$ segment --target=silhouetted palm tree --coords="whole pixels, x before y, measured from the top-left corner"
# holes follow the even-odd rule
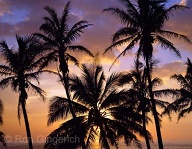
[[[128,94],[129,98],[133,98],[131,99],[136,103],[138,112],[141,112],[142,115],[143,129],[146,130],[146,123],[147,125],[149,120],[150,121],[152,120],[147,116],[149,112],[152,112],[152,106],[151,101],[149,95],[149,86],[147,81],[146,70],[146,69],[142,63],[138,61],[135,61],[134,70],[133,70],[130,72],[125,72],[121,79],[120,80],[120,85],[124,85],[128,84],[129,86],[131,85],[130,89],[128,90]],[[163,95],[168,90],[157,90],[156,88],[161,85],[162,85],[162,80],[158,78],[154,78],[152,81],[153,92]],[[169,103],[167,102],[156,99],[155,98],[156,105],[162,108],[166,109],[166,108]],[[148,138],[148,136],[149,135],[145,134],[145,137],[147,148],[150,149],[150,140],[153,138]],[[158,112],[159,117],[159,121],[161,121],[160,115]]]
[[[60,125],[60,127],[52,132],[48,137],[48,138],[53,138],[57,137],[57,139],[62,138],[78,136],[79,129],[83,130],[84,139],[86,143],[88,149],[92,143],[95,142],[98,136],[101,148],[110,149],[110,146],[114,146],[118,149],[118,141],[123,138],[127,146],[133,141],[141,149],[140,143],[137,138],[136,134],[144,136],[144,131],[141,125],[142,119],[141,115],[138,113],[136,108],[134,108],[132,101],[129,99],[125,90],[120,90],[118,84],[119,79],[122,74],[120,73],[112,73],[109,77],[105,77],[103,69],[99,64],[95,64],[87,66],[82,64],[82,74],[80,77],[76,75],[70,77],[70,89],[73,95],[73,99],[72,103],[75,111],[78,115],[77,119],[82,124],[80,129],[73,119],[69,120]],[[56,121],[67,117],[69,110],[67,99],[62,97],[54,97],[50,104],[49,111],[49,116],[48,123],[49,125]],[[51,142],[49,139],[45,145],[45,148],[50,149],[56,147],[56,143],[60,148],[76,148],[79,142],[74,143],[69,146],[69,142],[61,143],[59,145],[59,141]],[[151,137],[148,131],[147,133],[148,137]]]
[[[177,112],[179,113],[178,118],[179,121],[181,117],[182,118],[185,117],[188,113],[192,112],[192,68],[192,64],[190,59],[188,57],[187,65],[186,74],[184,76],[181,74],[175,74],[170,78],[174,79],[180,84],[181,88],[177,90],[175,90],[176,93],[172,95],[174,95],[176,96],[176,100],[170,104],[167,108],[163,113],[165,114],[169,114],[173,111]]]
[[[24,118],[26,129],[28,140],[29,149],[32,149],[32,140],[31,135],[28,118],[26,110],[26,101],[28,97],[27,90],[31,89],[33,91],[42,97],[43,101],[45,99],[44,95],[44,91],[31,81],[33,80],[38,82],[39,84],[39,75],[43,72],[49,72],[51,71],[39,70],[39,66],[43,63],[43,59],[40,58],[39,51],[41,51],[42,47],[42,46],[37,39],[33,36],[19,37],[21,36],[16,35],[16,38],[18,46],[18,50],[16,50],[12,48],[10,48],[4,40],[0,42],[0,52],[4,59],[6,64],[4,65],[0,65],[0,75],[4,77],[2,79],[0,82],[0,88],[4,89],[10,85],[11,85],[12,90],[19,93],[18,108],[18,117],[20,121],[21,110],[22,108],[22,111]]]
[[[3,116],[3,104],[0,98],[0,125],[4,124],[3,123],[3,119],[2,114]],[[0,141],[6,148],[6,146],[5,137],[4,139],[5,135],[4,133],[0,131]]]
[[[126,8],[125,10],[118,8],[109,8],[104,10],[116,16],[125,26],[125,27],[119,29],[113,36],[113,44],[104,51],[106,52],[115,47],[120,46],[123,44],[128,44],[126,48],[119,54],[115,61],[120,57],[124,55],[129,51],[137,44],[139,44],[139,48],[137,52],[137,58],[142,55],[145,61],[146,65],[146,69],[150,92],[150,96],[152,104],[154,118],[156,126],[157,136],[160,149],[163,149],[163,145],[158,117],[152,89],[152,86],[150,70],[150,65],[153,55],[153,43],[155,42],[159,44],[164,48],[173,51],[176,55],[180,57],[180,53],[178,49],[174,46],[172,42],[167,39],[166,37],[170,38],[174,38],[183,39],[188,42],[191,42],[186,36],[176,33],[162,29],[165,21],[169,19],[169,15],[172,11],[177,10],[183,10],[187,8],[187,7],[179,5],[175,5],[170,7],[171,8],[166,9],[165,4],[168,0],[139,0],[132,4],[129,0],[119,0]]]
[[[59,70],[61,73],[61,78],[62,78],[66,93],[69,104],[71,114],[72,114],[73,118],[76,118],[76,115],[73,109],[71,102],[70,95],[68,89],[69,89],[68,80],[68,71],[69,73],[68,64],[68,60],[73,62],[78,65],[78,60],[67,52],[70,51],[80,52],[84,52],[89,55],[93,56],[91,52],[87,49],[84,47],[80,45],[72,45],[75,40],[79,37],[82,32],[83,34],[83,30],[89,26],[90,26],[87,21],[83,20],[80,21],[76,23],[70,28],[69,25],[69,20],[70,2],[68,2],[65,7],[64,9],[61,17],[58,17],[56,11],[52,8],[48,6],[45,7],[45,10],[48,12],[49,16],[45,16],[44,19],[44,23],[40,26],[40,30],[44,32],[44,34],[37,33],[34,35],[36,35],[45,41],[48,47],[48,51],[49,53],[47,57],[45,57],[46,61],[45,60],[44,66],[46,66],[50,63],[59,59]],[[85,145],[84,147],[83,148],[85,149]]]

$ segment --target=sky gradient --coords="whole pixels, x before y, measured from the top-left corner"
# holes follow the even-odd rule
[[[104,51],[111,43],[111,36],[116,30],[122,26],[114,17],[106,13],[103,13],[102,10],[111,6],[122,6],[117,0],[71,0],[71,19],[68,23],[72,24],[80,20],[86,20],[93,25],[87,28],[77,42],[77,43],[86,47],[95,54],[99,52],[102,57],[100,60],[105,69],[106,75],[114,71],[127,70],[125,71],[132,69],[135,49],[124,57],[118,60],[112,68],[110,72],[108,70],[115,57],[124,47],[117,48],[112,52],[102,55]],[[16,47],[15,34],[24,35],[30,34],[38,31],[39,27],[43,22],[43,16],[47,15],[46,11],[42,8],[47,5],[52,6],[60,14],[68,0],[40,0],[36,1],[28,0],[0,0],[0,40],[5,39],[10,46]],[[32,135],[35,140],[39,136],[46,136],[53,130],[58,127],[61,121],[51,126],[47,127],[47,118],[49,99],[55,95],[64,96],[64,87],[57,82],[58,78],[51,76],[45,76],[42,77],[40,86],[47,92],[47,98],[46,102],[42,102],[39,98],[32,94],[31,93],[27,102],[27,108]],[[155,57],[160,61],[154,75],[163,79],[165,85],[161,88],[179,88],[178,84],[169,78],[172,74],[185,73],[185,63],[188,57],[192,60],[192,45],[186,44],[182,41],[173,41],[181,52],[182,58],[177,57],[168,51],[164,51],[160,46],[155,46],[154,51]],[[17,110],[18,94],[12,92],[10,88],[4,90],[0,90],[0,98],[2,99],[5,108],[3,118],[4,116],[4,125],[0,127],[3,132],[12,139],[15,139],[16,135],[26,136],[23,118],[21,121],[21,125],[19,125],[17,117]],[[174,113],[172,122],[168,121],[168,117],[163,117],[162,130],[163,141],[192,141],[192,136],[191,132],[192,126],[192,114],[187,115],[185,119],[181,119],[178,124]],[[175,13],[171,16],[169,21],[165,25],[164,29],[187,35],[192,41],[192,9],[190,9],[183,12]],[[169,0],[168,6],[178,3],[185,5],[192,8],[192,1],[190,0]],[[80,54],[81,55],[75,54],[81,63],[91,61],[87,56]],[[154,124],[150,124],[149,129],[152,133],[154,140],[156,140],[155,128]],[[70,68],[70,72],[79,72],[78,67],[71,65]],[[2,65],[3,61],[0,56],[0,62]],[[54,64],[51,68],[55,68]]]

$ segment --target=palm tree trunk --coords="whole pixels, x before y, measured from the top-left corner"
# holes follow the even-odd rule
[[[145,103],[142,110],[143,127],[143,128],[145,132],[144,131],[145,138],[147,149],[151,149],[149,139],[147,135],[146,123],[145,114]]]
[[[160,123],[158,117],[157,111],[156,108],[156,104],[155,102],[153,93],[152,88],[152,84],[150,70],[149,61],[149,57],[147,54],[146,58],[145,62],[146,60],[147,73],[147,77],[149,85],[149,89],[150,97],[152,105],[152,110],[154,117],[156,129],[158,141],[159,149],[164,149],[163,144],[161,133],[160,127]]]
[[[23,113],[24,119],[26,130],[28,142],[28,145],[29,149],[33,149],[32,140],[30,128],[28,118],[26,109],[25,104],[28,97],[27,93],[25,89],[25,81],[24,77],[25,79],[23,72],[24,72],[22,68],[20,70],[19,78],[18,76],[19,80],[18,78],[19,82],[19,88],[20,92],[19,101],[22,107],[22,111]]]
[[[30,128],[28,120],[27,112],[26,111],[25,104],[26,103],[22,102],[22,109],[25,123],[26,130],[27,134],[28,144],[29,149],[33,149],[32,143],[32,139],[31,135]]]
[[[61,49],[59,54],[60,62],[60,69],[62,73],[63,81],[66,94],[68,100],[69,108],[73,118],[76,122],[77,125],[79,125],[80,132],[79,136],[80,134],[80,140],[82,148],[82,149],[86,149],[85,140],[84,142],[83,132],[80,126],[82,125],[77,121],[77,118],[74,110],[72,105],[71,98],[69,92],[68,74],[68,67],[66,61],[64,57],[64,53],[63,49]]]

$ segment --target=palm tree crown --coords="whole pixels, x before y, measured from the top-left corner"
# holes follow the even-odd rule
[[[124,73],[120,79],[120,81],[119,79],[120,85],[128,85],[131,87],[130,88],[127,93],[129,97],[130,98],[131,98],[133,103],[136,104],[136,108],[138,112],[142,114],[142,117],[143,129],[146,130],[146,126],[151,119],[150,118],[148,115],[149,112],[152,112],[152,105],[151,100],[149,94],[149,85],[147,81],[147,78],[146,69],[142,63],[138,61],[135,61],[134,68],[134,69],[129,72],[124,72]],[[159,78],[154,78],[152,79],[152,83],[153,93],[158,96],[154,96],[156,97],[160,97],[157,95],[163,95],[166,93],[168,94],[169,91],[167,90],[157,90],[157,86],[158,87],[162,85],[162,80]],[[164,101],[158,100],[160,99],[155,99],[155,101],[156,105],[160,108],[166,109],[166,108],[169,103]],[[153,138],[149,138],[149,137],[146,133],[145,137],[147,148],[150,149],[150,140]],[[154,67],[154,66],[156,62],[157,61],[153,60],[154,61],[151,67],[151,68]],[[159,113],[158,112],[158,118],[160,122],[161,120],[161,118]]]
[[[115,47],[120,46],[123,44],[128,44],[124,50],[120,53],[116,60],[120,57],[124,55],[129,51],[137,44],[141,45],[140,46],[137,52],[137,56],[141,55],[145,58],[147,57],[152,58],[153,49],[151,43],[156,43],[160,44],[163,48],[168,49],[174,52],[177,56],[181,56],[179,50],[174,46],[172,42],[166,38],[175,38],[182,39],[185,41],[190,42],[187,36],[170,31],[164,30],[163,27],[165,21],[169,19],[169,15],[172,11],[177,10],[183,10],[188,7],[180,5],[175,5],[167,9],[165,7],[166,0],[138,0],[136,5],[130,2],[130,0],[119,0],[124,5],[126,9],[122,9],[113,7],[103,10],[112,14],[118,18],[126,26],[119,29],[113,36],[112,41],[112,45],[108,47],[105,51],[106,52],[110,50]]]
[[[84,135],[84,139],[88,148],[96,139],[98,135],[101,147],[108,149],[110,145],[114,146],[118,149],[118,142],[120,138],[123,138],[126,144],[129,145],[132,141],[137,144],[139,148],[141,147],[136,135],[137,134],[144,136],[144,131],[141,125],[141,116],[136,110],[130,101],[125,90],[119,90],[117,87],[119,83],[119,77],[123,74],[119,73],[113,73],[107,78],[105,77],[102,66],[98,65],[89,65],[91,66],[82,65],[82,73],[81,78],[75,75],[70,77],[70,82],[71,90],[73,94],[73,106],[75,111],[78,115],[77,119],[81,122],[82,126],[80,129],[83,130]],[[67,104],[67,99],[62,97],[55,97],[50,103],[48,125],[60,119],[65,118],[69,110]],[[56,136],[64,137],[67,136],[75,136],[78,132],[78,127],[75,123],[73,119],[72,119],[65,122],[57,129],[50,134],[49,137],[53,138]],[[48,141],[44,147],[50,148],[54,145]],[[149,131],[147,134],[150,137]]]
[[[54,8],[47,6],[44,9],[48,12],[49,16],[46,16],[42,19],[44,19],[44,23],[40,26],[40,30],[43,31],[44,34],[39,33],[35,33],[35,35],[44,40],[48,48],[49,54],[45,57],[46,59],[44,66],[47,66],[50,62],[57,61],[58,57],[59,58],[60,66],[60,70],[65,73],[69,72],[67,62],[68,60],[73,62],[78,65],[78,60],[66,51],[84,52],[92,56],[92,54],[89,50],[84,47],[80,45],[72,45],[78,38],[85,28],[86,28],[92,24],[88,24],[88,22],[84,20],[82,20],[76,23],[70,28],[68,24],[70,19],[69,16],[70,6],[70,2],[68,2],[65,7],[64,9],[61,17],[58,17],[58,16]]]

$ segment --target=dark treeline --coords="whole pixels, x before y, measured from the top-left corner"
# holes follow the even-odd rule
[[[28,98],[28,91],[33,92],[45,100],[45,91],[35,84],[34,80],[39,84],[40,75],[46,73],[56,75],[64,87],[64,92],[66,96],[62,97],[55,95],[50,101],[47,126],[61,119],[63,122],[58,128],[49,134],[44,146],[45,149],[72,149],[79,148],[86,149],[90,148],[98,137],[101,148],[109,149],[112,147],[119,148],[119,141],[123,141],[129,147],[133,142],[138,148],[142,148],[138,136],[143,137],[146,142],[147,149],[151,149],[150,145],[153,141],[153,137],[147,129],[147,125],[153,120],[155,123],[159,149],[163,149],[163,139],[161,133],[161,119],[163,115],[169,115],[171,118],[171,112],[178,112],[178,120],[192,111],[192,64],[189,58],[187,61],[187,69],[185,75],[179,74],[174,74],[170,77],[176,80],[180,85],[181,89],[167,89],[159,90],[158,88],[163,82],[160,78],[154,77],[153,72],[158,63],[154,56],[153,49],[153,44],[158,44],[164,49],[168,49],[179,57],[181,57],[180,52],[169,39],[181,39],[185,42],[192,43],[187,36],[163,29],[164,25],[173,11],[182,11],[189,8],[181,5],[174,5],[169,8],[166,7],[167,0],[137,0],[134,3],[128,0],[119,0],[124,8],[109,7],[103,10],[104,14],[106,12],[116,17],[124,26],[115,32],[112,37],[112,42],[110,46],[103,50],[104,54],[122,45],[126,45],[125,49],[120,53],[114,61],[111,66],[112,67],[116,60],[123,56],[134,47],[138,45],[138,48],[135,54],[134,69],[128,72],[116,72],[106,76],[103,68],[99,62],[98,55],[94,55],[91,50],[81,45],[74,45],[75,42],[91,24],[84,19],[75,23],[69,28],[70,12],[70,2],[67,3],[62,12],[61,16],[58,16],[56,10],[48,5],[44,8],[48,15],[43,18],[43,22],[39,29],[40,31],[33,34],[23,37],[16,35],[17,45],[17,49],[11,48],[4,39],[0,43],[0,51],[5,63],[0,65],[0,73],[1,77],[0,84],[0,88],[4,89],[10,86],[13,91],[19,94],[18,105],[17,105],[19,122],[22,115],[24,119],[29,149],[33,149],[33,144],[27,112],[26,105],[26,101]],[[82,52],[93,58],[93,63],[89,64],[79,64],[78,60],[69,51]],[[73,74],[69,69],[69,62],[73,62],[81,71],[81,75]],[[3,105],[0,99],[0,124],[4,123],[3,122],[2,114],[3,110]],[[0,131],[0,141],[6,147],[5,137],[4,133]],[[174,98],[174,102],[171,103],[160,100],[164,97]],[[59,64],[55,72],[50,70],[49,67],[53,63]],[[68,138],[77,138],[77,141],[70,141],[65,139]],[[157,108],[161,108],[163,112],[159,113]],[[154,120],[151,119],[150,114],[154,116]]]

